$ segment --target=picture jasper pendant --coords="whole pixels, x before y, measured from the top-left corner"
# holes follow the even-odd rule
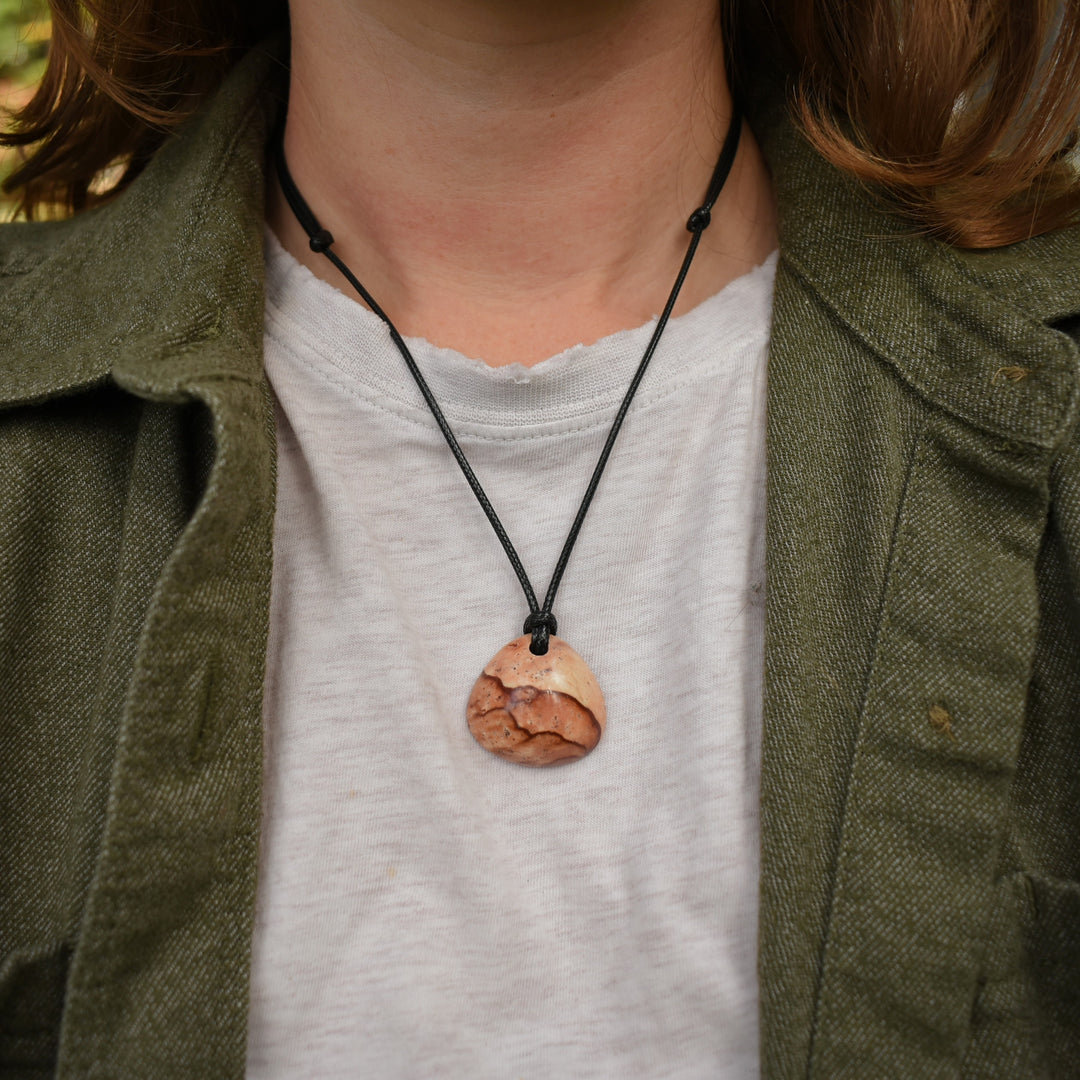
[[[605,728],[606,712],[603,697],[595,676],[576,651],[560,638],[551,635],[545,655],[530,652],[531,634],[526,634],[509,643],[492,658],[473,687],[467,706],[467,723],[472,734],[482,747],[511,762],[534,767],[564,764],[586,755],[596,746]]]

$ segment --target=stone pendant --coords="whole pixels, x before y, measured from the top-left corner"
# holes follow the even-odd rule
[[[584,756],[597,745],[606,724],[606,711],[601,691],[593,673],[575,650],[558,637],[550,636],[548,651],[542,656],[530,652],[531,635],[526,634],[509,643],[492,658],[473,687],[467,706],[467,720],[470,731],[482,747],[503,758],[529,767],[564,764]]]

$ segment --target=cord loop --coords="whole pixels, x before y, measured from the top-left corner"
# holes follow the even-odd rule
[[[297,188],[287,166],[284,149],[284,123],[275,135],[274,158],[282,192],[302,228],[308,235],[312,251],[325,254],[379,319],[386,324],[392,339],[429,408],[447,444],[501,544],[517,576],[531,612],[524,625],[524,633],[533,635],[530,650],[535,656],[547,653],[550,636],[556,633],[557,623],[550,610],[582,525],[623,422],[673,310],[703,232],[711,220],[711,211],[728,177],[739,146],[742,123],[741,110],[736,106],[703,203],[689,218],[686,228],[693,234],[677,276],[644,353],[614,419],[575,518],[562,549],[541,608],[522,562],[398,329],[367,290],[331,248],[333,236],[323,228]]]
[[[548,650],[549,636],[557,634],[557,622],[555,616],[549,611],[537,611],[531,613],[524,622],[523,633],[533,635],[530,650],[534,655],[545,655]]]

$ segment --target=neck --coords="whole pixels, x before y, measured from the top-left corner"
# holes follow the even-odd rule
[[[293,0],[290,97],[285,142],[290,168],[307,201],[335,238],[335,248],[406,335],[419,336],[495,363],[534,363],[557,351],[648,320],[663,304],[688,240],[684,220],[703,198],[731,114],[715,0]],[[744,129],[742,146],[675,313],[686,310],[763,260],[775,245],[771,190],[751,133]],[[285,246],[324,279],[353,294],[328,261],[312,252],[279,191],[272,192],[268,220]]]

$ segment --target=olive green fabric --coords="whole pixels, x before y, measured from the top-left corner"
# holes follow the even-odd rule
[[[811,153],[769,99],[751,103],[750,120],[774,172],[782,223],[768,389],[768,551],[760,950],[763,1073],[767,1078],[1057,1078],[1080,1074],[1080,445],[1076,433],[1080,368],[1080,229],[985,253],[962,253],[910,235],[867,195]],[[0,238],[0,1067],[3,1077],[204,1078],[242,1076],[260,807],[262,689],[271,569],[275,450],[271,396],[261,370],[263,149],[279,108],[281,63],[259,49],[116,202],[65,222],[4,226]]]

